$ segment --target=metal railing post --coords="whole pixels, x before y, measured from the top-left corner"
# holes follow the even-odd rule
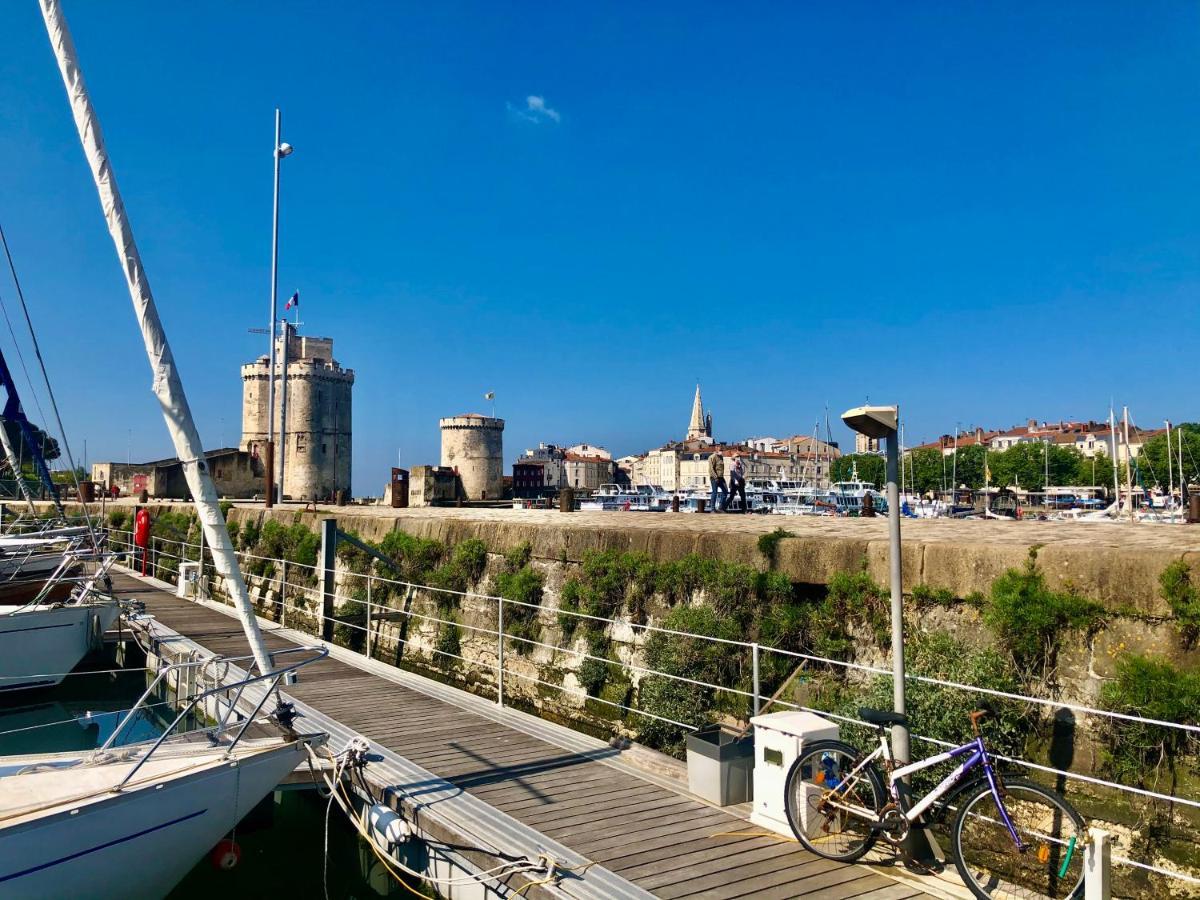
[[[287,604],[286,599],[287,581],[286,576],[287,572],[286,567],[287,560],[282,558],[281,563],[280,603],[280,622],[281,626],[286,627],[286,620]]]
[[[503,597],[498,599],[497,634],[497,705],[504,707],[504,619]]]
[[[328,518],[321,521],[321,547],[320,551],[321,573],[321,589],[322,595],[320,633],[323,641],[332,641],[334,632],[336,555],[337,535],[337,524],[335,519]]]
[[[753,714],[757,716],[760,711],[760,698],[761,694],[760,685],[760,644],[754,641],[752,648]]]
[[[1089,839],[1084,851],[1084,900],[1111,900],[1111,835],[1105,830],[1093,827],[1089,829]]]
[[[366,621],[365,619],[366,636],[365,641],[366,655],[369,659],[373,657],[372,625],[371,621],[372,613],[372,588],[373,576],[368,572],[366,576],[367,584]]]

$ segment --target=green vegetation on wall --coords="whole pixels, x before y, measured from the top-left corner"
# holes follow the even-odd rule
[[[1128,653],[1117,661],[1116,677],[1105,683],[1101,693],[1101,706],[1116,712],[1169,722],[1194,725],[1200,724],[1200,672],[1182,672],[1165,659]],[[1142,723],[1110,719],[1105,721],[1106,767],[1117,780],[1162,790],[1164,786],[1174,787],[1178,777],[1177,767],[1182,757],[1191,756],[1191,766],[1195,768],[1200,742],[1195,733]]]
[[[1177,627],[1185,647],[1193,647],[1200,636],[1200,588],[1193,584],[1189,565],[1180,559],[1168,565],[1160,576],[1160,592],[1175,617]]]
[[[539,614],[543,600],[544,575],[530,564],[533,549],[527,542],[506,554],[504,569],[495,575],[492,587],[494,593],[513,603],[504,605],[504,632],[518,639],[514,642],[517,653],[528,654],[534,646],[529,641],[537,641],[540,636]]]
[[[1103,607],[1072,592],[1057,592],[1050,589],[1036,564],[1036,550],[1032,550],[1023,570],[1009,569],[993,582],[990,601],[985,607],[984,620],[1012,655],[1016,664],[1029,674],[1045,674],[1054,668],[1060,643],[1074,631],[1087,631],[1101,625],[1104,615]]]

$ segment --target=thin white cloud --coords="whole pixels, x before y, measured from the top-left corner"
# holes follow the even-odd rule
[[[561,115],[557,110],[547,105],[543,96],[531,95],[525,98],[525,106],[521,107],[509,102],[506,105],[510,114],[519,119],[536,124],[540,124],[545,121],[551,121],[558,124],[561,120]]]

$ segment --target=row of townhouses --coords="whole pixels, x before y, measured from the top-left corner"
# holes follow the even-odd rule
[[[791,481],[827,488],[830,483],[830,465],[841,453],[835,442],[818,440],[815,436],[797,435],[788,438],[756,437],[733,443],[721,443],[713,438],[712,414],[704,410],[699,386],[697,386],[686,437],[649,451],[614,460],[607,449],[585,443],[563,448],[549,443],[527,451],[513,464],[513,486],[515,497],[532,497],[554,493],[563,487],[592,491],[606,483],[658,486],[667,491],[707,490],[709,486],[709,457],[718,452],[729,461],[735,456],[741,457],[748,482]]]
[[[1025,424],[1002,430],[991,430],[977,428],[954,435],[946,434],[933,441],[906,449],[911,450],[937,449],[949,456],[957,448],[985,444],[989,450],[1004,451],[1021,444],[1051,444],[1061,446],[1072,446],[1089,459],[1098,454],[1112,455],[1114,434],[1106,421],[1040,423],[1030,418]],[[1163,433],[1166,429],[1140,429],[1130,424],[1128,448],[1124,442],[1123,427],[1118,424],[1116,430],[1116,456],[1118,461],[1125,462],[1131,457],[1136,459],[1146,440]]]

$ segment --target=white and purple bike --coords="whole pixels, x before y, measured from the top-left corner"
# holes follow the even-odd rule
[[[986,710],[969,714],[975,739],[966,744],[909,765],[897,766],[887,740],[886,725],[907,724],[902,714],[860,708],[858,717],[878,728],[879,746],[868,755],[841,741],[820,741],[807,745],[787,775],[786,790],[787,817],[798,839],[810,851],[829,859],[851,863],[865,855],[879,838],[898,846],[923,813],[957,811],[950,832],[950,853],[965,884],[978,898],[1045,898],[1070,900],[1082,896],[1085,829],[1083,818],[1061,795],[1025,778],[1005,777],[993,766],[978,725]],[[910,799],[901,787],[902,778],[932,766],[957,760],[958,766],[924,797]],[[879,770],[880,763],[887,777],[886,787]]]

